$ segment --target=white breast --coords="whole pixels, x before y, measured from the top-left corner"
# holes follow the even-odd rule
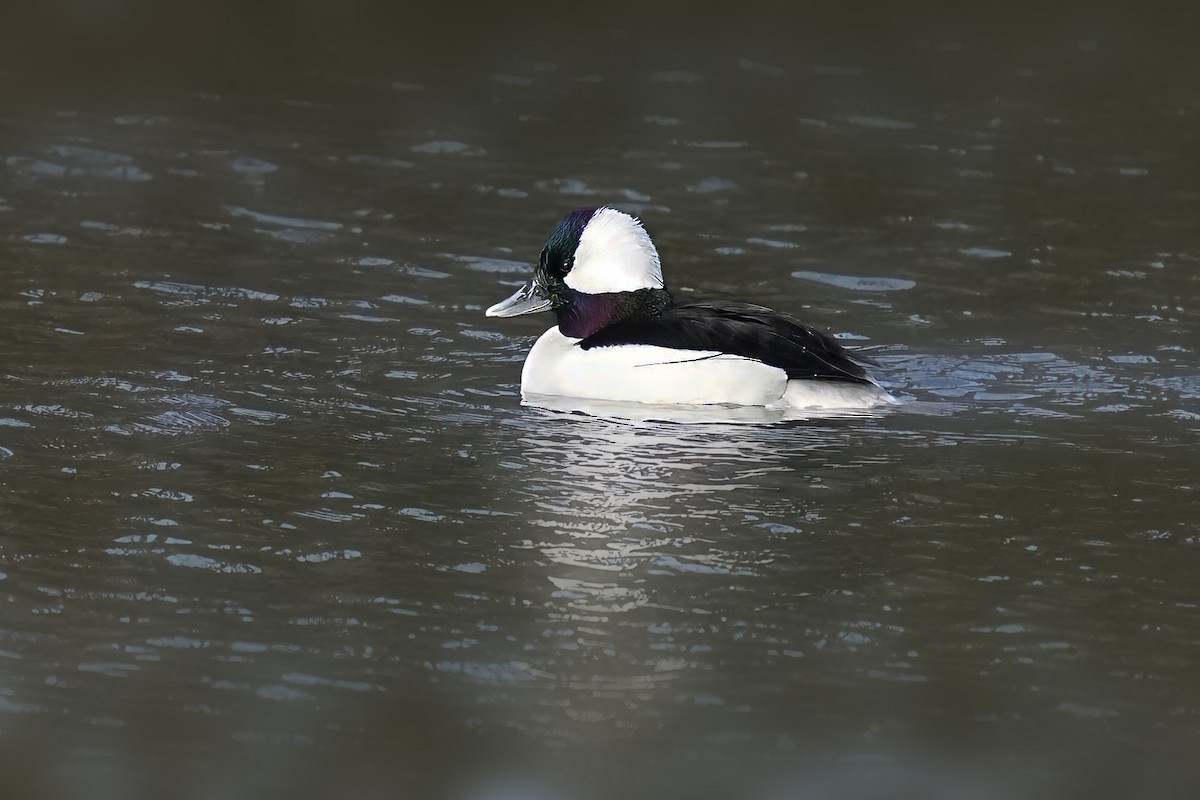
[[[656,404],[720,404],[787,407],[863,408],[892,400],[877,386],[789,380],[783,370],[747,358],[711,351],[682,350],[646,345],[626,345],[585,350],[577,345],[580,340],[563,336],[555,326],[541,335],[526,359],[522,375],[522,395],[556,395],[557,396]]]

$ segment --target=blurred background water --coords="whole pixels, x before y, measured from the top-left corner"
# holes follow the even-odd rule
[[[7,798],[427,797],[448,784],[469,797],[1185,797],[1192,788],[1200,714],[1200,515],[1196,121],[1200,106],[1189,20],[1110,10],[968,14],[953,7],[868,10],[670,5],[418,10],[372,3],[169,7],[60,1],[7,11],[0,39],[0,315],[0,742]],[[882,363],[876,373],[906,404],[876,417],[773,425],[629,423],[519,405],[520,361],[549,319],[489,320],[481,312],[521,282],[548,229],[570,208],[602,203],[640,214],[656,239],[675,294],[765,302],[835,332]]]

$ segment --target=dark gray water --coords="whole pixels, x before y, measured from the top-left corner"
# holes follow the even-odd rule
[[[861,40],[852,17],[805,39],[764,19],[735,30],[727,17],[692,19],[684,36],[656,50],[635,26],[597,29],[590,50],[527,19],[457,42],[453,20],[430,29],[439,46],[410,52],[422,30],[354,28],[365,40],[303,56],[333,15],[288,23],[263,66],[236,35],[218,38],[206,62],[202,30],[121,65],[76,27],[10,52],[0,172],[0,602],[0,728],[9,796],[69,798],[418,797],[449,780],[484,797],[658,796],[789,797],[1054,797],[1089,787],[1090,796],[1165,797],[1189,783],[1200,730],[1200,407],[1196,129],[1200,92],[1172,51],[1136,48],[1120,24],[1060,26],[1021,45],[971,26],[877,25]],[[573,207],[599,203],[639,213],[656,239],[675,293],[765,302],[834,331],[882,363],[876,373],[906,404],[875,417],[779,425],[627,423],[520,406],[519,364],[548,319],[486,320],[481,312],[520,282],[553,222]]]

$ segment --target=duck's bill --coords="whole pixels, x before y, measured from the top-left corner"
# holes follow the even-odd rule
[[[540,312],[551,308],[551,301],[540,296],[538,292],[539,287],[532,281],[508,298],[486,309],[486,317],[511,317],[526,314]]]

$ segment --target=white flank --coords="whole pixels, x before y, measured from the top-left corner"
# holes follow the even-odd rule
[[[885,390],[874,383],[870,384],[793,379],[789,381],[779,406],[795,409],[863,409],[881,405],[895,404],[899,402]]]
[[[659,256],[648,234],[636,218],[611,208],[602,208],[595,213],[582,233],[572,268],[565,278],[565,283],[575,290],[592,294],[634,291],[649,288],[663,288],[663,282]]]
[[[785,371],[748,358],[710,351],[683,350],[646,345],[626,345],[585,350],[577,346],[579,340],[563,336],[556,326],[542,334],[528,355],[522,373],[522,396],[553,396],[668,405],[702,405],[719,404],[799,409],[860,409],[896,402],[885,390],[873,384],[855,384],[819,381],[788,380]]]

